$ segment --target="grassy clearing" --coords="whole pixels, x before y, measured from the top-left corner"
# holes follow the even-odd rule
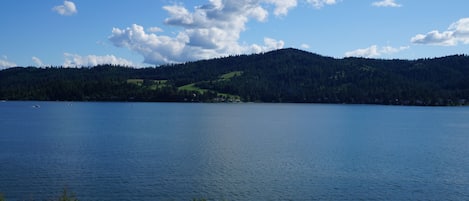
[[[147,87],[152,90],[156,90],[164,87],[167,86],[167,80],[153,80],[135,79],[128,79],[127,82],[128,84],[132,84],[136,85],[140,87],[145,86],[143,87]]]
[[[179,90],[183,90],[201,93],[202,94],[210,91],[216,93],[218,98],[217,98],[212,101],[219,102],[238,102],[242,99],[241,98],[240,96],[224,93],[220,93],[216,91],[209,90],[200,88],[195,86],[196,84],[197,83],[193,83],[191,84],[185,85],[178,88]]]
[[[207,92],[212,92],[216,93],[218,98],[217,98],[212,101],[219,102],[239,102],[241,99],[241,97],[237,95],[229,94],[225,93],[221,93],[217,91],[210,90],[197,87],[196,84],[205,82],[209,82],[207,81],[201,81],[203,82],[198,82],[185,85],[178,88],[180,90],[190,91],[195,92],[202,94],[206,93]],[[240,76],[244,73],[241,71],[232,71],[234,72],[227,73],[219,76],[220,79],[213,81],[216,82],[227,81],[236,76]]]
[[[216,93],[218,98],[214,99],[215,102],[239,102],[241,99],[241,97],[237,95],[229,94],[225,93],[221,93],[217,91],[210,90],[197,87],[196,84],[204,82],[204,81],[201,82],[193,83],[182,86],[177,89],[181,90],[190,91],[199,93],[203,94],[210,91]],[[239,76],[243,74],[243,71],[234,71],[221,75],[220,75],[218,80],[214,80],[214,82],[217,82],[228,81],[234,77]]]
[[[232,71],[234,72],[227,73],[220,76],[221,79],[224,80],[228,80],[236,76],[241,76],[243,73],[243,71]]]
[[[192,91],[200,93],[204,93],[208,91],[207,89],[202,89],[198,87],[195,86],[196,83],[190,83],[192,84],[185,85],[178,88],[179,90]]]
[[[143,84],[144,80],[142,79],[128,79],[127,82],[129,84],[134,84],[140,86]]]

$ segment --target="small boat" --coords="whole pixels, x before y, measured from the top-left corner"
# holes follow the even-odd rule
[[[34,105],[31,107],[36,108],[40,108],[40,105]]]

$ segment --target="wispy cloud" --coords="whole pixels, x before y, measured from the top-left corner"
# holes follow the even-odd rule
[[[126,66],[135,66],[132,62],[122,58],[117,57],[113,55],[108,55],[102,56],[92,55],[82,56],[77,54],[65,53],[64,52],[64,56],[65,60],[63,66],[66,67],[83,67],[94,66],[102,64],[110,64]]]
[[[300,48],[305,49],[309,49],[310,47],[310,45],[306,44],[302,44],[301,43]]]
[[[37,58],[39,57],[34,56],[33,55],[32,60],[36,66],[44,66],[44,63],[40,60],[42,59]]]
[[[380,1],[374,2],[373,1],[372,6],[379,7],[402,7],[402,4],[399,4],[394,1],[396,0],[384,0]]]
[[[394,47],[388,46],[381,47],[381,48],[376,45],[373,45],[367,48],[359,49],[347,52],[345,54],[346,57],[358,57],[373,58],[378,57],[384,55],[388,55],[397,53],[410,48],[409,46]]]
[[[337,3],[339,1],[337,0],[306,0],[306,2],[311,4],[312,6],[318,9],[319,9],[327,5],[332,5]]]
[[[75,2],[65,0],[63,4],[64,5],[59,5],[52,8],[52,10],[56,12],[61,15],[68,16],[75,14],[78,12],[75,4],[73,3]]]
[[[7,56],[3,56],[1,57],[0,58],[0,69],[4,69],[17,66],[17,64],[11,61],[9,61]]]
[[[411,38],[411,42],[415,44],[422,44],[442,46],[455,46],[461,43],[465,44],[469,44],[469,18],[462,18],[456,22],[452,23],[447,30],[442,32],[435,30],[429,32],[425,34],[418,34]]]

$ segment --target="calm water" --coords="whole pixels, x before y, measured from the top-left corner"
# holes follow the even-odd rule
[[[45,200],[57,198],[64,186],[75,192],[80,200],[191,200],[195,198],[206,198],[211,200],[469,200],[469,107],[427,107],[361,106],[300,104],[209,104],[133,103],[74,103],[52,102],[0,102],[0,190],[8,200]]]

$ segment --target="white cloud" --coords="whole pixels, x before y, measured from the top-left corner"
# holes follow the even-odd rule
[[[388,46],[384,46],[384,48],[383,46],[379,52],[381,54],[393,54],[406,50],[410,48],[409,46],[403,46],[395,48],[395,47]]]
[[[35,64],[37,66],[44,66],[43,62],[37,57],[34,56],[33,55],[32,60]]]
[[[297,6],[297,0],[265,0],[266,3],[271,3],[275,5],[276,7],[274,11],[274,14],[278,16],[288,14],[288,11],[293,8]]]
[[[113,28],[112,35],[108,38],[115,46],[120,47],[125,47],[140,54],[144,57],[144,63],[155,64],[178,62],[181,57],[185,57],[183,52],[186,47],[185,47],[189,40],[188,36],[184,33],[180,33],[177,37],[172,38],[168,36],[160,36],[153,33],[149,34],[145,32],[143,27],[139,25],[133,24],[132,26],[125,29]]]
[[[372,5],[376,7],[402,7],[402,4],[399,4],[394,1],[396,0],[383,0],[381,1],[373,2]]]
[[[264,45],[262,46],[255,44],[251,45],[250,50],[249,52],[254,53],[258,53],[265,52],[269,51],[283,48],[284,44],[284,41],[280,40],[276,40],[271,38],[266,38],[268,37],[264,38]]]
[[[264,42],[265,46],[264,46],[267,52],[268,51],[278,49],[279,49],[283,48],[284,44],[284,41],[281,40],[279,41],[276,40],[271,38],[264,38]]]
[[[358,57],[374,57],[379,56],[378,49],[377,45],[373,45],[373,46],[367,48],[359,49],[347,52],[345,54],[346,57],[353,57],[351,56]]]
[[[71,1],[69,1],[65,0],[63,4],[64,5],[59,5],[52,8],[52,10],[56,12],[61,15],[69,16],[77,13],[78,12],[76,7],[74,3]]]
[[[64,53],[64,58],[65,60],[63,66],[66,67],[85,67],[94,66],[102,64],[110,64],[126,66],[135,66],[132,62],[125,59],[116,57],[113,55],[107,55],[103,56],[91,55],[83,56],[76,54]]]
[[[8,60],[8,57],[4,56],[3,55],[0,59],[0,69],[4,69],[17,66],[17,64],[13,62]]]
[[[163,29],[162,29],[158,27],[151,27],[146,30],[149,32],[154,33],[163,32]]]
[[[446,31],[442,32],[435,30],[431,31],[426,34],[418,34],[411,38],[411,42],[417,44],[423,44],[443,46],[455,46],[461,43],[465,44],[469,44],[469,18],[462,18],[456,22],[451,24]]]
[[[453,36],[453,32],[447,31],[440,33],[440,32],[436,30],[429,32],[426,34],[418,34],[410,39],[412,43],[421,44],[428,44],[444,46],[453,46],[457,44],[457,42]]]
[[[251,20],[255,20],[263,22],[267,20],[269,14],[264,5],[273,5],[274,14],[278,16],[287,14],[289,10],[297,5],[297,0],[210,0],[207,4],[195,7],[193,11],[190,11],[181,5],[164,6],[163,9],[167,11],[169,15],[164,21],[166,24],[182,28],[182,30],[174,36],[168,36],[150,29],[145,30],[142,26],[135,24],[124,29],[114,28],[109,39],[115,46],[127,48],[143,56],[145,63],[153,64],[172,63],[211,58],[237,54],[259,52],[281,48],[285,45],[283,41],[279,41],[266,37],[263,45],[253,44],[244,44],[239,42],[240,34],[246,30],[246,24]]]
[[[302,44],[299,46],[303,49],[308,49],[311,47],[307,44]]]
[[[337,3],[339,1],[337,0],[306,0],[306,2],[311,4],[314,7],[318,9],[323,7],[327,5],[332,5]]]
[[[384,55],[394,54],[399,52],[411,48],[408,46],[402,46],[397,48],[389,46],[385,46],[380,48],[376,45],[373,45],[367,48],[359,49],[347,52],[345,54],[346,57],[358,57],[373,58]]]

